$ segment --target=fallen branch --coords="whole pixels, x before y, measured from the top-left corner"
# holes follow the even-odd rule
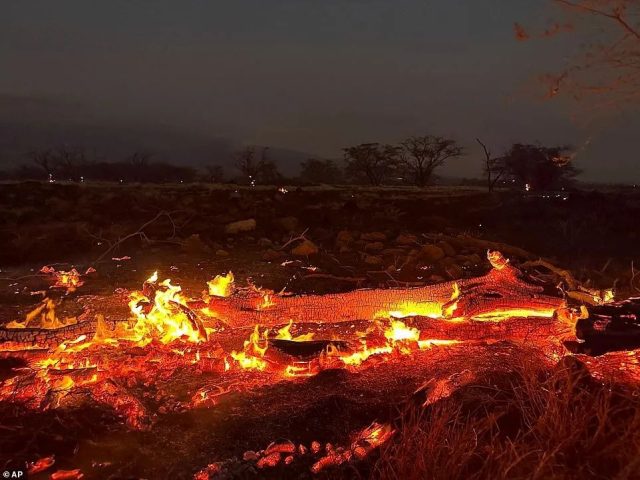
[[[528,261],[521,264],[521,268],[543,267],[552,272],[564,280],[567,285],[571,290],[575,290],[579,289],[579,283],[568,270],[562,269],[554,265],[547,261],[542,259],[539,259],[534,261]]]
[[[161,218],[167,218],[172,226],[172,235],[168,238],[170,239],[174,238],[177,231],[177,227],[171,215],[178,212],[171,212],[161,211],[156,216],[139,227],[138,230],[119,239],[110,245],[108,249],[104,252],[92,263],[97,264],[110,253],[123,243],[132,238],[138,237],[143,240],[148,242],[152,241],[147,236],[143,230]]]

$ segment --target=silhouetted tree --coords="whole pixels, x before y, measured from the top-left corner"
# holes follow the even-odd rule
[[[458,146],[455,140],[449,139],[439,136],[426,135],[428,136],[414,136],[410,137],[401,143],[399,151],[400,164],[403,170],[412,178],[416,186],[423,187],[428,183],[435,169],[443,165],[448,159],[458,157],[462,155],[463,151],[462,147]]]
[[[367,143],[343,149],[345,162],[345,172],[352,180],[357,181],[365,180],[372,185],[380,185],[392,176],[393,173],[397,172],[398,162],[398,148],[389,144],[382,145],[378,143]]]
[[[259,170],[257,183],[265,185],[273,185],[279,183],[283,180],[283,176],[279,171],[276,164],[271,160],[268,159],[260,163],[260,170]]]
[[[480,139],[476,138],[476,141],[480,144],[483,149],[485,157],[484,166],[484,172],[486,179],[489,193],[493,191],[498,181],[502,179],[506,172],[505,157],[493,157],[487,147]]]
[[[301,169],[300,179],[304,182],[314,183],[335,184],[339,183],[341,178],[341,173],[340,169],[333,160],[309,159],[301,163],[302,171]]]
[[[595,107],[624,105],[629,102],[637,102],[640,98],[640,15],[640,0],[551,0],[551,3],[559,7],[558,14],[564,14],[564,18],[555,19],[547,29],[539,33],[530,33],[521,24],[516,24],[516,38],[523,40],[539,37],[550,37],[562,32],[582,30],[588,33],[589,39],[580,43],[581,52],[562,69],[542,77],[548,88],[547,97],[554,97],[563,93],[575,99],[597,96],[602,102]]]
[[[249,146],[235,154],[235,162],[236,168],[240,171],[244,181],[252,185],[259,184],[275,184],[281,180],[282,176],[278,170],[277,165],[267,156],[268,147],[261,148],[260,158],[258,159],[256,153],[256,147]]]
[[[127,177],[134,182],[145,182],[146,178],[145,177],[149,175],[150,163],[152,157],[152,153],[147,151],[136,151],[126,158],[125,163],[128,164],[128,173]]]
[[[64,180],[77,181],[81,179],[81,170],[87,163],[87,158],[83,148],[78,147],[60,146],[53,151],[53,160],[55,171],[57,176]]]
[[[28,154],[34,164],[38,166],[43,171],[45,179],[49,179],[54,173],[55,167],[54,162],[54,158],[53,153],[51,149],[44,149],[46,150],[33,151]]]
[[[224,183],[224,171],[223,166],[210,164],[205,166],[205,171],[206,177],[208,182],[215,183]]]
[[[259,162],[256,157],[255,147],[249,146],[240,151],[239,151],[234,154],[235,166],[240,172],[245,181],[248,183],[256,182],[259,170]]]
[[[545,190],[563,187],[571,184],[575,177],[579,172],[572,163],[573,158],[568,147],[564,146],[554,147],[545,147],[537,145],[514,144],[504,157],[503,161],[508,174],[522,185],[528,185],[531,190]]]

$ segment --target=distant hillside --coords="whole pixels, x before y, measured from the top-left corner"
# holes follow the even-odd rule
[[[221,164],[231,175],[234,171],[233,152],[241,147],[241,142],[182,130],[168,126],[126,124],[97,117],[84,111],[81,107],[39,98],[0,95],[0,170],[28,160],[27,154],[31,151],[65,145],[84,148],[89,157],[109,161],[119,161],[136,151],[143,150],[153,153],[154,160],[167,162],[178,165],[200,166],[208,164]],[[296,175],[299,171],[299,163],[314,155],[275,147],[269,147],[269,157],[276,162],[281,172],[286,175]]]
[[[0,160],[2,169],[26,161],[28,152],[63,145],[84,148],[90,157],[110,161],[122,160],[135,151],[142,150],[152,152],[154,160],[165,161],[173,164],[199,166],[213,163],[222,165],[231,173],[233,169],[233,152],[241,146],[229,140],[216,138],[180,131],[168,128],[120,127],[102,125],[44,124],[22,124],[14,122],[0,121]],[[298,173],[300,163],[313,155],[270,146],[268,156],[276,162],[281,172],[286,175],[294,175]]]

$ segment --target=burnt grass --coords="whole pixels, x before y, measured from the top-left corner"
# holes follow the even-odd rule
[[[187,290],[198,291],[209,276],[232,269],[241,283],[249,279],[266,288],[296,292],[346,291],[354,288],[430,283],[483,273],[487,267],[484,257],[487,248],[503,245],[514,262],[543,257],[569,270],[580,280],[605,289],[615,284],[622,297],[634,293],[630,264],[637,252],[640,191],[616,189],[533,196],[506,190],[490,195],[480,189],[454,188],[401,189],[387,188],[288,187],[286,194],[273,187],[186,185],[135,185],[51,184],[30,182],[0,186],[0,300],[1,324],[20,316],[37,302],[29,293],[47,284],[36,272],[44,264],[59,264],[57,268],[95,266],[100,280],[87,282],[82,294],[110,294],[115,287],[138,288],[146,273],[160,267]],[[346,444],[352,434],[375,420],[392,422],[398,431],[392,442],[364,463],[326,470],[318,478],[637,478],[640,455],[640,404],[625,386],[596,382],[577,364],[550,366],[531,352],[503,344],[473,352],[461,350],[376,366],[356,374],[330,370],[310,379],[266,385],[248,395],[230,396],[214,408],[162,416],[149,432],[130,431],[107,408],[83,403],[54,411],[33,413],[11,404],[0,405],[0,466],[56,453],[58,468],[82,468],[88,478],[188,478],[210,462],[241,457],[244,450],[258,450],[281,437],[308,444],[313,440]],[[464,386],[450,398],[423,409],[412,392],[430,378],[440,378],[473,366],[482,372],[473,386]],[[228,478],[310,478],[309,465],[299,464],[264,472],[238,462],[229,466]],[[302,233],[318,247],[318,254],[297,256],[279,247]],[[254,218],[255,229],[234,235],[224,230],[229,223]],[[435,259],[421,252],[425,244],[447,250],[445,258]],[[18,360],[7,359],[0,366],[0,381],[8,377]],[[144,235],[131,235],[161,212],[170,212],[144,228]],[[133,260],[111,260],[127,256]]]

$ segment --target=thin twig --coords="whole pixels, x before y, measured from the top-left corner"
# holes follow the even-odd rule
[[[300,240],[304,241],[307,240],[305,236],[309,229],[307,227],[300,235],[293,237],[279,248],[280,250],[284,250],[286,247],[295,242]]]
[[[172,226],[172,234],[170,238],[174,238],[176,233],[177,227],[171,215],[173,212],[162,211],[138,228],[138,230],[119,239],[110,245],[108,249],[99,256],[93,263],[94,264],[98,263],[111,252],[124,242],[132,238],[138,237],[147,242],[151,241],[143,230],[161,218],[165,217],[168,218]]]

